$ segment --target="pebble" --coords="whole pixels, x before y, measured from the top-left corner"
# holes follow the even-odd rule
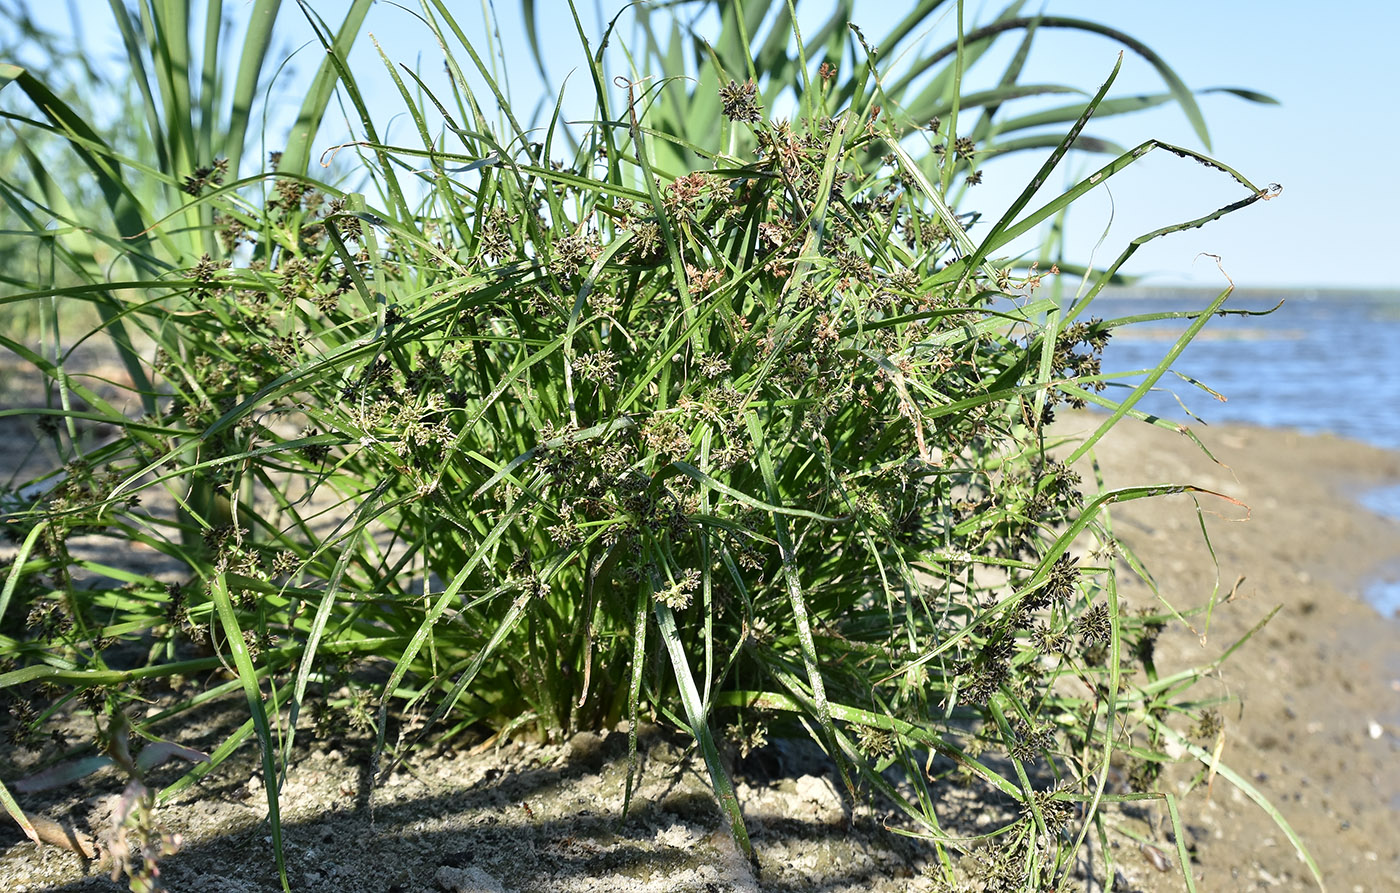
[[[840,807],[839,797],[830,781],[826,778],[810,775],[803,775],[796,782],[796,793],[802,799],[824,807]]]
[[[661,763],[674,765],[680,763],[685,755],[685,751],[670,742],[663,741],[654,746],[649,753],[650,758]]]
[[[569,759],[574,762],[596,771],[603,765],[606,755],[604,744],[605,740],[603,736],[595,732],[587,731],[582,731],[577,733],[569,739],[568,744]]]
[[[478,867],[472,866],[461,868],[450,866],[441,866],[434,875],[439,888],[447,893],[505,893],[501,882]]]

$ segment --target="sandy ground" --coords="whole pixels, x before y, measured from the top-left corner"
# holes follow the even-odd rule
[[[1195,502],[1183,496],[1115,507],[1114,527],[1154,571],[1162,596],[1184,609],[1206,603],[1217,583],[1233,596],[1215,610],[1210,626],[1164,634],[1157,654],[1162,671],[1208,663],[1279,605],[1273,620],[1199,689],[1203,695],[1227,695],[1224,760],[1272,800],[1309,846],[1333,892],[1400,890],[1400,624],[1380,616],[1359,597],[1367,581],[1400,558],[1400,525],[1368,514],[1352,498],[1369,487],[1400,482],[1400,455],[1341,440],[1242,427],[1211,427],[1202,434],[1223,465],[1213,463],[1185,438],[1140,424],[1124,424],[1096,452],[1107,484],[1187,482],[1229,494],[1250,505],[1250,517],[1229,502],[1199,496],[1219,568],[1203,545]],[[586,734],[550,746],[527,743],[426,754],[371,792],[362,743],[301,747],[282,793],[293,889],[323,893],[466,891],[909,891],[930,889],[920,874],[928,851],[880,829],[880,816],[861,806],[849,824],[830,769],[802,746],[781,742],[741,769],[739,794],[762,858],[757,877],[728,842],[700,767],[679,739],[653,731],[644,736],[643,783],[627,820],[619,821],[625,768],[623,736]],[[163,827],[185,834],[184,849],[163,863],[166,884],[179,893],[252,893],[277,889],[254,750],[248,747],[218,773],[159,812]],[[1313,889],[1307,870],[1270,817],[1219,777],[1210,789],[1197,783],[1181,801],[1198,890]],[[10,823],[0,824],[0,890],[22,893],[126,889],[65,850],[35,847]],[[122,782],[100,774],[65,791],[21,799],[27,809],[99,834]],[[1114,832],[1115,890],[1182,890],[1181,875],[1153,867],[1153,852]],[[1176,858],[1163,809],[1150,807],[1117,815],[1116,823]],[[210,748],[225,736],[234,717],[215,715],[185,743]],[[1185,790],[1202,767],[1186,763],[1163,777],[1168,789]],[[1134,608],[1154,601],[1146,585],[1129,584],[1124,595]],[[1097,419],[1081,415],[1060,422],[1062,432],[1085,432]],[[977,803],[964,803],[969,823],[976,824]]]
[[[1202,428],[1201,437],[1222,465],[1213,463],[1183,437],[1141,424],[1117,428],[1098,450],[1106,483],[1187,482],[1231,495],[1250,506],[1247,513],[1223,501],[1198,495],[1219,566],[1217,571],[1201,538],[1196,503],[1185,495],[1115,508],[1116,529],[1155,573],[1162,595],[1183,609],[1205,603],[1216,582],[1236,597],[1215,611],[1205,642],[1178,628],[1163,636],[1159,648],[1163,667],[1205,663],[1233,643],[1277,606],[1282,607],[1264,629],[1223,665],[1211,683],[1239,702],[1225,712],[1227,735],[1222,758],[1273,801],[1309,847],[1331,891],[1400,891],[1400,622],[1381,616],[1360,597],[1369,581],[1392,572],[1400,549],[1400,523],[1367,513],[1354,499],[1364,491],[1400,481],[1400,455],[1342,439],[1239,426]],[[1196,845],[1201,890],[1307,889],[1308,873],[1270,818],[1218,779],[1208,803],[1198,790],[1183,804]],[[1097,418],[1068,419],[1063,428],[1084,432]],[[1145,585],[1127,590],[1136,604],[1152,599]]]

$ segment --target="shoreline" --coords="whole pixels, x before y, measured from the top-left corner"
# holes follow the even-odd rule
[[[1227,726],[1223,760],[1263,792],[1304,840],[1332,891],[1394,890],[1400,867],[1400,777],[1394,770],[1400,750],[1400,622],[1383,616],[1364,598],[1365,587],[1400,557],[1400,521],[1374,513],[1361,502],[1362,493],[1400,482],[1400,453],[1331,435],[1230,424],[1193,429],[1223,465],[1215,464],[1185,436],[1127,419],[1094,448],[1107,485],[1187,482],[1238,498],[1249,506],[1247,521],[1236,507],[1198,493],[1201,515],[1188,494],[1113,506],[1115,529],[1142,558],[1166,599],[1184,610],[1207,602],[1218,580],[1222,595],[1203,642],[1174,624],[1158,642],[1162,668],[1201,665],[1224,651],[1278,605],[1278,614],[1198,688],[1235,699],[1219,708]],[[1198,789],[1182,799],[1182,813],[1197,849],[1196,873],[1204,889],[1315,888],[1309,873],[1270,817],[1218,778],[1210,801]],[[1088,413],[1068,413],[1056,426],[1057,433],[1087,433],[1103,419]],[[1122,590],[1130,605],[1154,602],[1150,588],[1135,579]],[[1163,776],[1179,786],[1191,780],[1200,764],[1186,764]],[[1199,530],[1203,516],[1218,563],[1218,572]]]
[[[1124,462],[1119,453],[1161,449],[1178,460],[1154,467],[1177,472],[1205,474],[1212,482],[1241,485],[1232,465],[1221,457],[1219,447],[1244,454],[1252,447],[1277,452],[1308,441],[1306,455],[1312,460],[1333,452],[1343,466],[1337,469],[1320,468],[1313,480],[1325,480],[1332,484],[1330,496],[1344,500],[1360,512],[1369,514],[1374,525],[1394,527],[1393,550],[1380,555],[1368,572],[1358,571],[1352,585],[1365,586],[1387,580],[1392,588],[1400,586],[1395,572],[1400,569],[1400,445],[1374,443],[1330,430],[1272,426],[1246,420],[1226,420],[1212,424],[1192,424],[1173,419],[1167,421],[1190,429],[1223,464],[1214,463],[1183,436],[1126,418],[1106,437],[1127,442],[1108,448],[1110,461]],[[1063,412],[1053,429],[1057,434],[1089,434],[1109,414],[1093,408]],[[1390,614],[1361,592],[1357,597],[1377,610],[1384,620],[1395,623],[1400,632],[1400,600]],[[1273,456],[1268,459],[1268,468],[1289,478],[1302,478],[1302,471],[1281,467],[1282,457]],[[1122,483],[1147,483],[1121,468]],[[1384,534],[1378,540],[1366,542],[1384,549]],[[1173,483],[1197,483],[1196,479],[1182,479]],[[1270,437],[1279,441],[1268,445]],[[1102,452],[1103,441],[1095,449]],[[1226,495],[1241,495],[1229,490]]]

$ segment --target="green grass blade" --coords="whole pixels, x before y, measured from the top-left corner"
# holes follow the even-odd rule
[[[1264,795],[1239,773],[1218,759],[1209,751],[1185,738],[1169,726],[1154,717],[1149,716],[1148,721],[1156,732],[1173,744],[1183,749],[1235,785],[1238,790],[1255,803],[1270,817],[1293,845],[1298,855],[1308,867],[1320,891],[1326,889],[1320,869],[1300,837],[1280,812]]]
[[[138,6],[160,95],[165,140],[170,149],[170,172],[179,175],[192,172],[196,164],[191,87],[191,57],[189,45],[189,0],[147,0]]]
[[[1085,454],[1149,391],[1192,341],[1210,319],[1210,315],[1221,306],[1233,291],[1232,285],[1216,297],[1200,317],[1193,321],[1167,352],[1157,366],[1142,380],[1128,397],[1124,399],[1107,419],[1066,458],[1067,464],[1072,464]]]
[[[258,674],[253,664],[234,610],[225,574],[219,573],[211,581],[210,594],[225,635],[226,644],[233,659],[235,668],[242,682],[248,706],[260,746],[274,857],[282,890],[286,893],[290,893],[282,835],[279,800],[280,782],[276,762],[277,747],[274,741],[258,680]]]
[[[253,104],[257,94],[266,57],[272,41],[273,30],[280,8],[281,0],[255,0],[249,16],[248,28],[244,35],[230,102],[228,121],[220,150],[229,163],[230,170],[236,178],[239,173]]]
[[[669,654],[690,730],[700,748],[709,773],[713,790],[736,843],[751,865],[757,867],[757,856],[748,834],[732,783],[721,761],[709,725],[709,719],[693,677],[685,651],[678,632],[672,610],[662,602],[656,601],[653,606],[660,636]]]
[[[0,781],[0,803],[8,814],[18,823],[28,838],[37,844],[41,843],[39,835],[31,822],[21,809],[11,793],[4,783]]]
[[[42,522],[34,525],[21,543],[13,558],[9,571],[6,577],[3,589],[0,593],[0,621],[2,621],[15,590],[23,574],[25,566],[34,547],[45,530],[45,526]]]
[[[143,108],[146,118],[147,134],[156,156],[157,165],[163,170],[173,170],[172,149],[168,144],[164,127],[161,122],[161,113],[146,66],[137,28],[127,7],[118,0],[109,0],[109,7],[122,39],[126,63],[130,66],[132,79],[136,84],[141,95]]]
[[[218,101],[218,92],[222,82],[220,52],[223,18],[223,0],[208,0],[205,11],[205,33],[201,56],[199,86],[199,102],[200,124],[196,142],[196,157],[207,163],[211,163],[215,157],[214,132]]]
[[[339,78],[335,60],[343,61],[349,54],[373,0],[352,0],[333,41],[330,42],[327,59],[322,62],[300,108],[295,122],[287,138],[281,159],[277,167],[279,172],[303,174],[308,170],[313,152],[313,145]],[[314,14],[304,0],[297,1],[312,22],[316,20]]]
[[[414,660],[432,633],[434,627],[452,602],[457,599],[459,591],[515,521],[516,511],[503,517],[479,543],[467,561],[441,593],[426,614],[396,661],[384,689],[385,693],[379,709],[374,757],[376,766],[384,747],[390,696],[407,674]],[[480,651],[454,693],[452,701],[479,670],[487,655],[492,652],[523,612],[524,604],[513,604],[506,617],[498,625],[488,646]]]
[[[992,228],[967,263],[965,277],[987,257],[994,246],[1001,244],[998,240],[1048,179],[1050,174],[1069,151],[1078,135],[1107,93],[1121,68],[1122,58],[1121,52],[1112,71],[1107,79],[1084,109],[1074,125],[1047,159],[1027,186]],[[950,145],[948,157],[952,157],[952,149]]]
[[[801,581],[801,573],[797,567],[786,514],[772,511],[771,516],[780,557],[783,580],[793,615],[793,631],[798,639],[808,683],[811,687],[817,719],[828,741],[831,753],[836,762],[846,789],[854,796],[854,789],[847,761],[836,746],[836,734],[811,627],[810,616]],[[771,503],[777,501],[778,489],[768,443],[756,415],[750,411],[745,417],[751,445]]]
[[[1031,18],[1024,17],[1000,21],[970,31],[966,36],[967,42],[981,41],[1005,32],[1029,27],[1073,29],[1100,35],[1115,41],[1139,55],[1157,71],[1206,148],[1210,148],[1209,136],[1203,116],[1190,90],[1170,66],[1150,47],[1125,33],[1093,21],[1062,16],[1038,16]],[[956,52],[956,46],[949,45],[931,56],[926,64],[933,65]]]
[[[1177,850],[1178,864],[1188,893],[1195,893],[1196,889],[1194,882],[1194,878],[1190,869],[1191,861],[1187,846],[1186,832],[1180,817],[1176,797],[1169,793],[1164,793]]]

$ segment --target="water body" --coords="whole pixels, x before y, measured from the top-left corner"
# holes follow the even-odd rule
[[[1224,402],[1168,372],[1135,408],[1167,418],[1189,422],[1188,410],[1210,423],[1231,421],[1331,433],[1400,451],[1400,293],[1277,291],[1233,294],[1224,309],[1267,310],[1283,300],[1283,305],[1267,316],[1214,317],[1173,367],[1227,397]],[[1166,320],[1119,328],[1104,355],[1104,372],[1124,372],[1154,367],[1189,323]],[[1154,290],[1138,294],[1113,295],[1096,300],[1091,315],[1109,319],[1146,313],[1200,309],[1208,305],[1218,292]],[[1367,597],[1387,616],[1400,613],[1400,559],[1398,555],[1389,575],[1371,585]],[[1369,492],[1361,500],[1371,510],[1400,519],[1400,485]],[[1127,390],[1107,392],[1118,400]],[[1141,376],[1124,380],[1134,386]]]

